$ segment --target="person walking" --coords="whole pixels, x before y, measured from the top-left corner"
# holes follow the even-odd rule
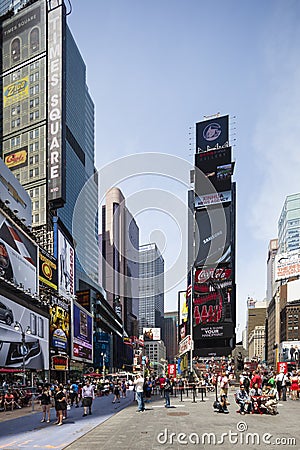
[[[42,411],[43,413],[41,423],[46,422],[46,416],[47,418],[47,423],[50,423],[50,416],[51,402],[52,396],[51,391],[49,387],[49,385],[47,385],[43,387],[43,390],[40,399],[40,403],[42,407]]]
[[[140,373],[135,380],[134,383],[135,390],[137,403],[138,403],[138,408],[137,412],[142,412],[145,410],[144,399],[144,379]]]
[[[164,385],[165,404],[166,409],[171,407],[170,402],[170,395],[172,388],[171,382],[169,378],[167,377],[166,377]]]
[[[92,413],[91,409],[93,401],[95,396],[94,391],[94,386],[90,384],[90,382],[88,379],[82,389],[82,402],[84,409],[83,417],[87,416],[87,410],[90,416]]]
[[[116,381],[114,384],[113,392],[114,396],[114,398],[112,402],[113,403],[120,403],[120,388],[119,381]]]

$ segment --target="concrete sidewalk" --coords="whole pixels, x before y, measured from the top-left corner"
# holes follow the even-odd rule
[[[214,446],[220,446],[223,450],[248,448],[249,449],[269,449],[273,447],[280,448],[300,448],[299,414],[300,410],[300,401],[291,401],[281,402],[278,406],[279,415],[274,416],[253,414],[242,416],[236,412],[237,408],[233,397],[234,389],[232,389],[229,396],[230,405],[228,408],[230,412],[228,415],[215,413],[212,406],[215,397],[214,393],[209,393],[202,403],[199,393],[194,404],[192,397],[183,396],[182,403],[179,397],[175,398],[171,397],[172,408],[164,408],[164,399],[157,396],[153,396],[153,402],[146,404],[146,410],[141,413],[136,412],[137,408],[135,402],[66,447],[65,450],[121,450],[166,449],[199,448],[208,448]]]

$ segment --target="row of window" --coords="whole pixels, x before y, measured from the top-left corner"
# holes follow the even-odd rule
[[[29,117],[30,121],[34,121],[33,120],[39,119],[39,110],[35,110],[35,111],[30,112]],[[11,123],[11,127],[12,129],[16,127],[20,126],[21,122],[21,121],[20,117],[17,118],[12,120]]]

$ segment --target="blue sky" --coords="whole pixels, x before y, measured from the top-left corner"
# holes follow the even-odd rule
[[[299,180],[300,156],[298,140],[300,109],[300,2],[296,0],[216,0],[212,2],[201,0],[109,0],[73,0],[68,22],[87,67],[87,83],[96,108],[96,165],[98,169],[116,159],[138,153],[153,152],[170,154],[192,163],[194,148],[194,124],[205,116],[219,112],[230,115],[231,141],[236,164],[234,179],[237,183],[237,303],[239,335],[245,324],[247,295],[263,300],[266,290],[266,262],[269,239],[277,237],[277,221],[286,196],[300,191]],[[170,266],[178,251],[178,228],[166,214],[143,211],[137,218],[143,244],[157,236],[164,243],[166,266]],[[149,177],[145,180],[139,177],[121,185],[124,195],[130,197],[138,185],[140,190],[157,184],[176,193],[184,202],[187,187],[162,183],[160,177]],[[177,289],[185,288],[183,283],[166,294],[165,304],[168,311],[176,308]]]

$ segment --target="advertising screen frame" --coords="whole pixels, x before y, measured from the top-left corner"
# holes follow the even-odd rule
[[[73,301],[72,309],[72,337],[71,354],[71,358],[78,361],[93,362],[93,315],[90,313],[83,307],[75,301]]]
[[[228,147],[229,139],[229,115],[225,115],[198,122],[196,124],[196,152],[204,152],[211,148],[220,147],[227,145]]]
[[[213,194],[216,192],[226,192],[231,190],[231,181],[234,165],[231,160],[232,158],[232,151],[231,147],[225,147],[223,148],[202,153],[195,154],[195,167],[197,168],[195,171],[195,191],[197,196],[201,196],[209,194]],[[227,176],[221,173],[220,168],[228,166]],[[210,182],[204,182],[204,180],[208,180]]]

